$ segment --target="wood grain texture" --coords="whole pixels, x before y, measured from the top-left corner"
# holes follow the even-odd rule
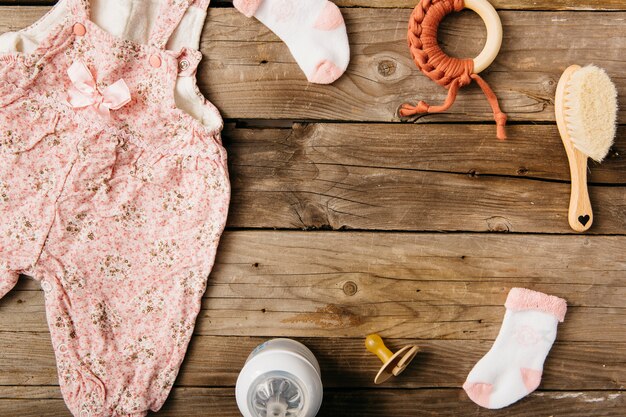
[[[530,286],[539,291],[559,294],[567,298],[570,306],[583,307],[622,307],[626,289],[623,281],[626,259],[620,255],[626,248],[626,237],[608,237],[471,234],[428,234],[327,232],[228,231],[223,236],[215,266],[210,277],[207,298],[244,298],[249,295],[272,300],[280,295],[294,298],[319,295],[339,303],[349,300],[353,297],[374,298],[385,296],[393,301],[393,295],[417,292],[420,300],[432,305],[461,304],[475,306],[502,306],[510,284]],[[22,278],[14,292],[40,292],[40,285],[32,279]],[[356,289],[344,289],[346,281],[355,283]],[[5,310],[11,303],[0,302]],[[264,289],[265,294],[259,294],[258,288]],[[300,285],[287,286],[294,281]]]
[[[405,38],[410,9],[385,9],[349,8],[343,10],[350,34],[352,61],[347,74],[331,86],[309,85],[284,43],[259,22],[247,19],[232,8],[213,8],[210,12],[200,45],[206,60],[199,70],[199,84],[210,100],[214,102],[226,118],[237,119],[337,120],[354,121],[398,121],[396,114],[401,103],[424,99],[430,103],[443,102],[447,92],[421,74],[411,60]],[[622,58],[626,53],[626,41],[623,28],[626,12],[528,12],[510,11],[501,13],[505,36],[501,52],[495,62],[484,75],[500,98],[503,109],[513,122],[554,121],[553,99],[557,81],[563,70],[572,63],[594,63],[605,68],[616,83],[623,101],[626,84],[622,69]],[[478,17],[468,11],[448,18],[441,29],[440,42],[447,51],[456,56],[473,56],[481,49],[485,31]],[[432,114],[420,117],[419,122],[449,121],[492,121],[492,113],[483,94],[475,84],[463,89],[452,109],[444,114]],[[46,10],[41,7],[3,7],[0,16],[0,32],[23,27],[32,22]],[[619,114],[622,123],[626,118],[626,107]],[[529,32],[541,34],[541,38],[528,36]],[[542,43],[539,39],[550,39],[550,43]]]
[[[420,74],[410,57],[406,43],[406,28],[411,9],[344,9],[351,43],[352,60],[346,75],[329,87],[307,84],[284,44],[263,26],[255,21],[245,23],[244,17],[227,9],[217,9],[209,15],[202,42],[202,49],[208,61],[200,68],[200,85],[227,118],[307,119],[322,120],[397,121],[396,113],[402,103],[424,99],[430,103],[443,103],[447,91]],[[499,57],[484,75],[497,94],[512,122],[554,120],[553,99],[557,81],[563,70],[573,62],[593,62],[606,68],[615,81],[622,96],[625,87],[620,57],[625,54],[622,13],[550,12],[501,12],[505,36]],[[478,17],[467,12],[449,17],[440,30],[440,43],[450,53],[459,57],[476,55],[483,45],[484,29]],[[484,96],[476,84],[463,89],[452,109],[447,113],[422,116],[418,121],[492,121],[493,116]],[[529,33],[540,33],[542,39],[550,39],[549,44],[543,44]],[[620,111],[620,120],[624,120],[625,110]],[[608,43],[607,48],[595,48]]]
[[[580,1],[572,0],[539,0],[531,2],[520,0],[490,0],[496,9],[531,10],[626,10],[626,4],[621,0],[584,0]],[[395,8],[413,8],[419,0],[333,0],[334,3],[341,7]],[[30,4],[47,5],[53,4],[55,0],[0,0],[0,5]],[[232,0],[212,0],[211,6],[223,7],[232,5]]]
[[[503,20],[505,38],[499,58],[485,74],[511,119],[508,142],[497,142],[489,106],[476,85],[463,89],[450,113],[421,117],[414,123],[398,123],[396,112],[402,102],[423,99],[436,105],[447,93],[420,74],[410,59],[405,37],[408,17],[417,0],[336,0],[345,16],[351,41],[352,63],[346,75],[332,86],[309,85],[284,44],[259,22],[236,13],[229,0],[213,0],[201,45],[205,58],[199,71],[199,87],[232,123],[224,132],[234,190],[229,230],[223,238],[194,336],[174,390],[158,417],[239,416],[232,387],[249,351],[269,337],[296,337],[312,349],[320,361],[326,391],[321,416],[392,416],[623,417],[626,406],[626,283],[626,257],[626,176],[626,127],[620,127],[616,144],[603,165],[590,164],[591,197],[597,218],[590,236],[567,235],[568,163],[554,123],[554,89],[563,69],[573,63],[605,66],[618,88],[621,102],[626,102],[626,79],[624,75],[626,4],[623,0],[492,0]],[[504,410],[493,412],[475,406],[459,388],[472,366],[490,347],[501,326],[506,295],[516,285],[567,298],[569,310],[547,362],[540,391]],[[60,393],[39,283],[22,278],[14,291],[0,301],[0,416],[41,417],[70,417]],[[423,348],[417,359],[401,377],[375,390],[372,381],[380,363],[362,346],[365,334],[379,332],[393,350],[412,342]],[[443,49],[456,56],[476,56],[484,43],[485,30],[476,14],[466,12],[447,18],[439,30]],[[23,28],[48,11],[52,0],[0,0],[0,33]],[[331,231],[325,229],[363,229],[367,232]],[[626,107],[619,114],[620,123],[626,123]],[[286,229],[324,229],[304,232]],[[277,229],[281,231],[232,229]]]
[[[358,337],[378,331],[384,337],[458,340],[493,340],[498,333],[504,312],[503,305],[510,287],[521,286],[561,296],[569,302],[568,320],[559,328],[559,340],[571,342],[625,342],[623,329],[626,325],[623,278],[624,258],[615,254],[625,253],[626,237],[598,237],[455,234],[450,235],[324,232],[242,232],[228,232],[224,237],[196,328],[196,334],[223,336]],[[28,283],[9,294],[2,302],[1,331],[47,331],[42,292],[32,290],[34,283]]]
[[[306,164],[323,170],[325,165],[338,165],[379,169],[420,171],[438,173],[454,173],[475,176],[502,176],[525,179],[534,179],[570,182],[567,155],[555,125],[517,125],[508,127],[511,140],[501,141],[492,139],[492,126],[465,124],[434,124],[430,125],[351,123],[322,123],[298,124],[282,128],[246,128],[228,124],[223,134],[231,161],[232,170],[236,176],[241,166],[248,167],[256,161],[258,165],[273,169],[275,174],[280,175],[282,167],[288,171],[288,164]],[[597,185],[626,185],[626,127],[619,127],[614,147],[601,165],[592,161],[589,165],[589,183]]]
[[[387,390],[376,390],[369,389],[355,391],[327,390],[319,417],[335,417],[339,415],[351,417],[378,417],[383,416],[406,417],[422,416],[429,417],[455,417],[462,416],[473,417],[496,416],[516,417],[537,416],[598,417],[623,417],[623,411],[626,406],[626,394],[622,391],[598,391],[556,392],[546,391],[536,392],[505,410],[490,411],[480,408],[469,400],[461,389]],[[218,415],[225,417],[239,417],[232,388],[175,388],[166,404],[159,413],[150,413],[149,417],[201,417]],[[0,415],[27,417],[71,417],[55,387],[0,387]]]
[[[238,298],[211,298],[204,300],[195,329],[195,335],[261,336],[270,337],[355,337],[376,332],[392,337],[458,340],[491,340],[495,338],[499,330],[505,310],[502,306],[437,305],[419,301],[418,296],[409,293],[398,299],[365,299],[358,297],[340,304],[319,295],[308,298],[290,298],[286,296],[280,299],[249,296]],[[623,340],[623,329],[626,325],[626,313],[623,308],[608,308],[570,307],[568,311],[568,322],[560,327],[559,333],[563,340],[604,343]],[[47,330],[43,293],[30,291],[26,293],[13,292],[5,298],[7,316],[0,322],[0,331],[43,332]],[[250,285],[250,291],[259,292],[257,285]],[[19,314],[24,309],[28,310],[28,314]],[[288,293],[285,289],[274,292]],[[597,325],[606,322],[606,327]]]
[[[571,187],[567,182],[537,181],[543,179],[569,180],[567,160],[556,129],[548,126],[516,126],[510,128],[512,139],[501,143],[491,136],[492,127],[467,125],[442,126],[347,124],[324,124],[308,126],[297,125],[292,129],[226,129],[224,136],[229,152],[233,193],[229,223],[230,227],[325,229],[336,229],[504,232],[571,233],[567,218]],[[604,165],[590,164],[599,184],[589,188],[597,220],[590,233],[626,234],[626,204],[623,187],[603,186],[620,184],[624,180],[620,152],[616,150]],[[616,149],[624,145],[622,128]]]
[[[558,342],[553,348],[546,364],[541,386],[542,390],[575,390],[581,387],[598,390],[622,390],[626,381],[626,343],[580,343]],[[419,389],[432,387],[447,388],[457,388],[461,386],[472,367],[491,347],[492,341],[461,341],[385,339],[387,346],[394,351],[408,344],[416,344],[421,348],[418,356],[400,377],[386,383],[385,388]],[[176,383],[180,387],[234,387],[240,369],[251,351],[267,339],[256,337],[197,336],[193,338],[183,366]],[[53,386],[58,384],[54,355],[48,333],[0,332],[0,386]],[[375,388],[373,380],[380,367],[380,362],[364,349],[364,337],[347,339],[327,338],[304,338],[299,340],[313,351],[321,365],[323,384],[327,389],[340,388]]]

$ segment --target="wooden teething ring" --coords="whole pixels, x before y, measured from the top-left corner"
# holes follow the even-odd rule
[[[408,42],[414,62],[423,73],[438,84],[449,90],[447,99],[442,106],[431,106],[421,100],[416,107],[405,103],[400,110],[400,116],[405,117],[423,113],[433,113],[445,111],[451,107],[455,100],[459,89],[475,80],[483,91],[492,108],[497,126],[497,136],[500,140],[506,138],[505,128],[507,117],[501,110],[496,96],[491,88],[478,74],[488,67],[495,59],[500,49],[502,41],[502,27],[500,19],[495,9],[487,0],[421,0],[412,12],[409,23]],[[481,53],[474,59],[461,59],[448,56],[440,47],[437,40],[438,26],[445,16],[453,12],[459,12],[465,8],[473,10],[483,19],[487,28],[487,41]]]

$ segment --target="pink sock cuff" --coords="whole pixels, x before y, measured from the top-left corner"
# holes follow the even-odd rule
[[[256,12],[263,0],[234,0],[233,3],[234,7],[247,17],[252,17]]]
[[[505,304],[506,308],[514,311],[535,310],[541,311],[553,315],[561,322],[563,322],[567,309],[567,304],[564,299],[527,289],[519,288],[511,288]]]

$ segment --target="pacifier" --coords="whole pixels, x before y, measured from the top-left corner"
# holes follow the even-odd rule
[[[381,337],[376,334],[372,334],[366,337],[365,344],[367,350],[376,355],[382,361],[383,365],[380,369],[374,380],[375,384],[382,384],[393,376],[397,376],[401,374],[415,357],[419,350],[419,347],[415,345],[408,345],[402,348],[394,354],[386,347]]]

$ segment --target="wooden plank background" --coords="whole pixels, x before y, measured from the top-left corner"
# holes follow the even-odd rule
[[[622,0],[493,0],[503,21],[505,37],[500,55],[485,74],[510,118],[509,141],[498,142],[486,99],[475,85],[463,89],[450,112],[401,123],[396,110],[405,101],[442,102],[446,92],[421,75],[411,61],[405,39],[407,19],[416,0],[337,0],[347,21],[353,59],[346,75],[332,86],[308,85],[284,44],[256,20],[247,20],[233,9],[230,1],[217,1],[209,13],[201,44],[205,58],[199,72],[199,87],[227,118],[224,139],[229,155],[233,189],[232,210],[190,349],[170,399],[158,416],[237,416],[233,385],[248,353],[268,337],[285,336],[304,341],[320,359],[326,391],[321,416],[626,416],[626,161],[626,127],[620,126],[616,143],[604,164],[590,164],[591,197],[597,221],[588,235],[574,235],[566,223],[569,190],[567,161],[554,122],[554,92],[561,72],[570,63],[593,63],[605,67],[617,85],[621,101],[626,103],[626,3]],[[489,349],[500,328],[507,291],[517,285],[565,297],[571,305],[547,364],[540,389],[523,401],[498,412],[485,411],[468,400],[460,387],[475,362]],[[58,388],[55,365],[44,313],[43,296],[37,284],[25,278],[0,304],[0,416],[69,417]],[[364,336],[378,331],[394,349],[412,342],[423,348],[415,363],[400,377],[381,387],[372,385],[378,361],[363,349]],[[443,22],[439,40],[450,54],[469,57],[479,52],[486,33],[476,15],[466,11]],[[46,12],[53,0],[0,0],[0,32],[22,28]],[[621,124],[626,121],[626,106],[618,113]]]

